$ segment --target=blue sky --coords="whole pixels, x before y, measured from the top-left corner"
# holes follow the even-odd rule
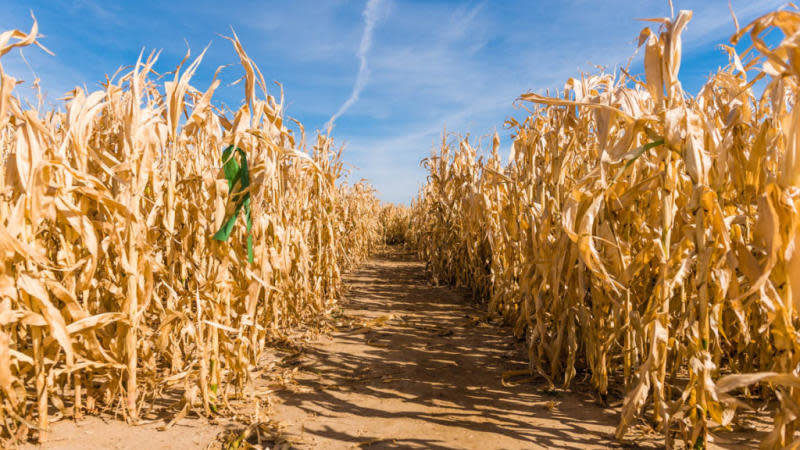
[[[347,147],[343,156],[353,169],[352,179],[367,178],[378,190],[382,200],[408,203],[426,176],[419,162],[441,138],[442,129],[479,138],[499,132],[505,153],[511,144],[502,122],[509,116],[523,114],[512,102],[523,92],[560,88],[568,78],[602,65],[612,69],[627,62],[636,50],[636,37],[645,23],[635,19],[670,15],[668,1],[515,1],[509,0],[463,1],[378,0],[369,16],[375,21],[370,44],[364,55],[367,69],[359,97],[335,122],[333,136]],[[234,64],[223,71],[223,85],[214,97],[236,109],[242,100],[242,85],[229,86],[242,72],[230,43],[220,37],[234,27],[249,55],[257,62],[266,79],[283,83],[288,106],[287,114],[301,121],[308,131],[320,130],[351,95],[360,68],[359,49],[363,47],[366,0],[303,0],[274,2],[179,0],[106,2],[99,0],[55,1],[0,1],[4,13],[0,19],[0,30],[31,27],[30,10],[37,16],[45,45],[56,54],[52,57],[35,48],[25,49],[26,64],[16,52],[3,57],[4,70],[17,78],[33,80],[32,68],[51,102],[76,85],[98,90],[99,82],[122,66],[133,64],[142,49],[162,51],[156,70],[162,73],[172,71],[185,54],[187,42],[195,55],[211,42],[208,53],[191,84],[204,91],[218,65]],[[727,63],[727,56],[717,47],[735,31],[726,0],[674,1],[674,9],[694,9],[694,17],[683,36],[684,51],[680,77],[687,92],[696,93],[710,74]],[[732,1],[741,26],[763,13],[782,7],[785,1]],[[635,73],[641,70],[641,54],[631,65]],[[31,91],[28,82],[16,88],[21,95]]]

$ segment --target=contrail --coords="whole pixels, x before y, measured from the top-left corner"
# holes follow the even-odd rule
[[[357,54],[360,61],[358,74],[350,97],[345,101],[334,115],[330,118],[324,129],[330,129],[335,120],[348,110],[359,98],[361,92],[368,80],[369,74],[366,57],[372,42],[372,36],[375,24],[378,20],[378,7],[382,0],[368,0],[363,13],[365,23],[364,30]]]

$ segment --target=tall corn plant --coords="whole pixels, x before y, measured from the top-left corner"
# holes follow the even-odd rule
[[[268,94],[263,77],[234,34],[230,39],[244,71],[244,101],[236,111],[220,110],[212,100],[220,81],[219,70],[204,92],[189,84],[204,54],[190,60],[189,54],[161,87],[153,69],[158,55],[142,56],[129,71],[106,80],[101,89],[90,93],[78,88],[69,93],[62,108],[49,111],[28,107],[12,94],[17,81],[0,69],[0,142],[3,158],[0,173],[0,392],[2,438],[8,442],[36,435],[41,442],[46,439],[51,407],[62,417],[109,410],[122,413],[130,422],[138,422],[169,391],[182,392],[181,415],[200,404],[206,414],[223,413],[230,396],[240,394],[252,368],[271,339],[284,337],[289,327],[314,322],[334,306],[342,289],[341,274],[368,256],[378,246],[377,200],[371,187],[346,183],[340,153],[329,136],[318,136],[312,149],[284,123],[283,102]],[[29,33],[14,30],[0,34],[0,57],[17,47],[39,44],[36,22]]]
[[[669,447],[677,435],[692,447],[705,447],[713,438],[713,431],[729,426],[741,401],[729,393],[758,382],[770,383],[759,395],[775,395],[780,402],[773,431],[763,440],[766,448],[794,445],[798,396],[796,309],[799,264],[795,252],[798,233],[797,92],[797,73],[793,65],[800,14],[784,11],[768,14],[738,32],[733,42],[749,31],[753,47],[745,61],[729,46],[731,64],[709,79],[696,97],[689,96],[680,85],[681,34],[692,14],[683,10],[673,19],[657,19],[657,29],[644,28],[638,42],[644,49],[644,79],[639,79],[622,70],[619,76],[603,74],[570,79],[555,97],[524,93],[519,99],[533,104],[531,115],[520,123],[510,119],[514,141],[508,164],[502,167],[497,157],[479,158],[467,139],[452,145],[446,142],[425,164],[430,177],[412,206],[412,239],[436,280],[469,286],[484,296],[490,310],[503,314],[529,345],[530,370],[552,383],[568,386],[578,371],[586,371],[601,399],[620,388],[625,395],[616,437],[623,438],[629,425],[649,407]],[[771,50],[760,36],[776,27],[788,38]],[[755,81],[771,77],[761,97],[752,90]],[[757,77],[747,79],[761,64]]]

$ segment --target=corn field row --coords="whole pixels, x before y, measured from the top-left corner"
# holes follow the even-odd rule
[[[388,203],[383,205],[380,211],[378,221],[379,219],[381,233],[384,238],[384,243],[388,245],[394,245],[405,244],[410,241],[411,219],[411,212],[409,208],[405,206]]]
[[[658,19],[638,36],[644,55],[644,77],[632,76],[628,70],[569,79],[561,92],[552,97],[526,93],[519,98],[531,114],[521,122],[509,118],[514,144],[507,164],[500,157],[497,135],[490,153],[484,153],[468,139],[449,141],[446,134],[439,149],[423,162],[429,177],[411,207],[411,239],[437,281],[470,288],[513,325],[516,335],[526,338],[531,372],[555,385],[568,387],[575,378],[587,376],[600,397],[625,394],[616,435],[621,440],[634,422],[645,417],[663,433],[670,448],[678,439],[695,448],[705,448],[718,430],[731,429],[737,411],[764,400],[775,401],[773,430],[763,439],[763,447],[800,447],[794,432],[800,428],[800,113],[797,103],[800,75],[800,13],[777,10],[736,31],[732,45],[747,34],[753,44],[739,55],[733,45],[725,47],[731,64],[712,75],[695,97],[684,91],[680,82],[681,34],[693,14],[682,10],[674,19]],[[772,49],[762,40],[767,32],[779,33],[783,40]],[[753,87],[761,80],[762,95]]]
[[[265,80],[234,34],[230,40],[245,72],[243,105],[235,111],[220,109],[211,101],[221,82],[219,71],[204,92],[189,84],[204,55],[185,61],[163,79],[152,69],[158,55],[141,56],[131,68],[108,79],[93,93],[77,87],[55,108],[46,111],[21,101],[13,92],[17,80],[0,69],[0,147],[3,156],[0,171],[0,418],[4,443],[35,437],[45,441],[49,420],[107,411],[137,422],[169,391],[182,392],[184,409],[197,405],[209,416],[224,409],[232,395],[238,394],[270,339],[282,339],[291,327],[310,324],[333,308],[342,289],[342,272],[356,265],[381,244],[380,205],[370,185],[348,183],[340,154],[325,134],[306,145],[304,132],[289,131],[282,101],[268,94]],[[16,30],[0,34],[0,57],[19,47],[39,45],[36,21],[29,33]]]

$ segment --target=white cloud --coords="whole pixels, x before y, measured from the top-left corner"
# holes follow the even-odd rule
[[[367,54],[372,44],[373,30],[379,18],[379,8],[382,0],[368,0],[363,13],[365,23],[364,30],[357,54],[359,61],[359,68],[356,80],[350,97],[344,102],[333,116],[329,120],[324,129],[330,129],[337,118],[343,114],[358,100],[361,93],[369,78],[369,69],[367,65]]]

